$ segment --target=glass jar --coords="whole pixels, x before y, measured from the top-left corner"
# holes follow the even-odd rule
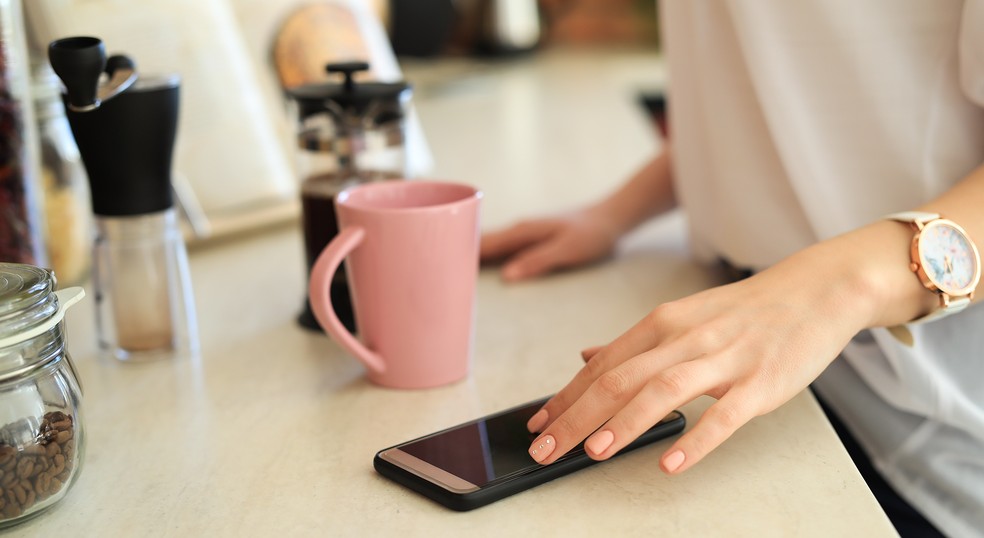
[[[39,157],[36,127],[30,95],[30,85],[24,22],[20,0],[0,0],[0,206],[3,210],[0,214],[0,260],[43,265],[47,264],[42,239],[43,224],[41,215],[39,186],[36,179]]]
[[[44,217],[46,224],[45,242],[50,266],[55,272],[58,281],[64,285],[78,285],[89,277],[91,266],[91,247],[92,222],[86,172],[77,146],[66,117],[61,95],[60,83],[47,61],[36,61],[32,68],[32,92],[40,137],[41,175],[44,203]]]
[[[85,296],[81,288],[70,288],[54,292],[55,281],[51,272],[31,265],[0,263],[0,527],[13,525],[38,514],[62,500],[77,478],[84,451],[84,432],[80,407],[82,390],[66,347],[62,320],[66,310]]]

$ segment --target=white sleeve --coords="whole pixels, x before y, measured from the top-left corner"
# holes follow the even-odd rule
[[[960,80],[963,90],[968,98],[979,105],[984,107],[984,0],[966,0],[961,23],[959,41]]]

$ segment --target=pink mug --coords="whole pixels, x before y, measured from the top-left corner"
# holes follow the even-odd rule
[[[339,193],[335,202],[340,232],[321,253],[311,271],[309,294],[314,316],[334,340],[367,366],[369,380],[379,385],[396,388],[431,388],[463,379],[468,375],[473,338],[476,283],[479,260],[479,203],[483,193],[467,185],[425,181],[387,181],[356,186]],[[332,277],[345,258],[360,342],[342,325],[332,307],[329,293]]]

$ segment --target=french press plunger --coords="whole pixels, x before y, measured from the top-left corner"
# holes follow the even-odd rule
[[[338,232],[334,204],[335,197],[345,188],[362,183],[406,178],[405,118],[411,90],[407,83],[355,82],[356,74],[370,69],[366,62],[329,63],[326,70],[330,75],[341,74],[344,81],[304,85],[288,90],[297,119],[296,140],[298,167],[301,178],[302,216],[308,272],[326,245]],[[344,267],[332,277],[331,298],[341,321],[351,332],[357,330]],[[321,330],[307,303],[298,320],[303,327]]]

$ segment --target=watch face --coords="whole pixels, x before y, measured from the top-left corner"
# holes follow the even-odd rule
[[[942,219],[929,222],[921,231],[918,242],[921,265],[930,281],[944,292],[952,296],[968,295],[974,289],[980,277],[979,255],[975,247],[964,231],[954,223]]]

